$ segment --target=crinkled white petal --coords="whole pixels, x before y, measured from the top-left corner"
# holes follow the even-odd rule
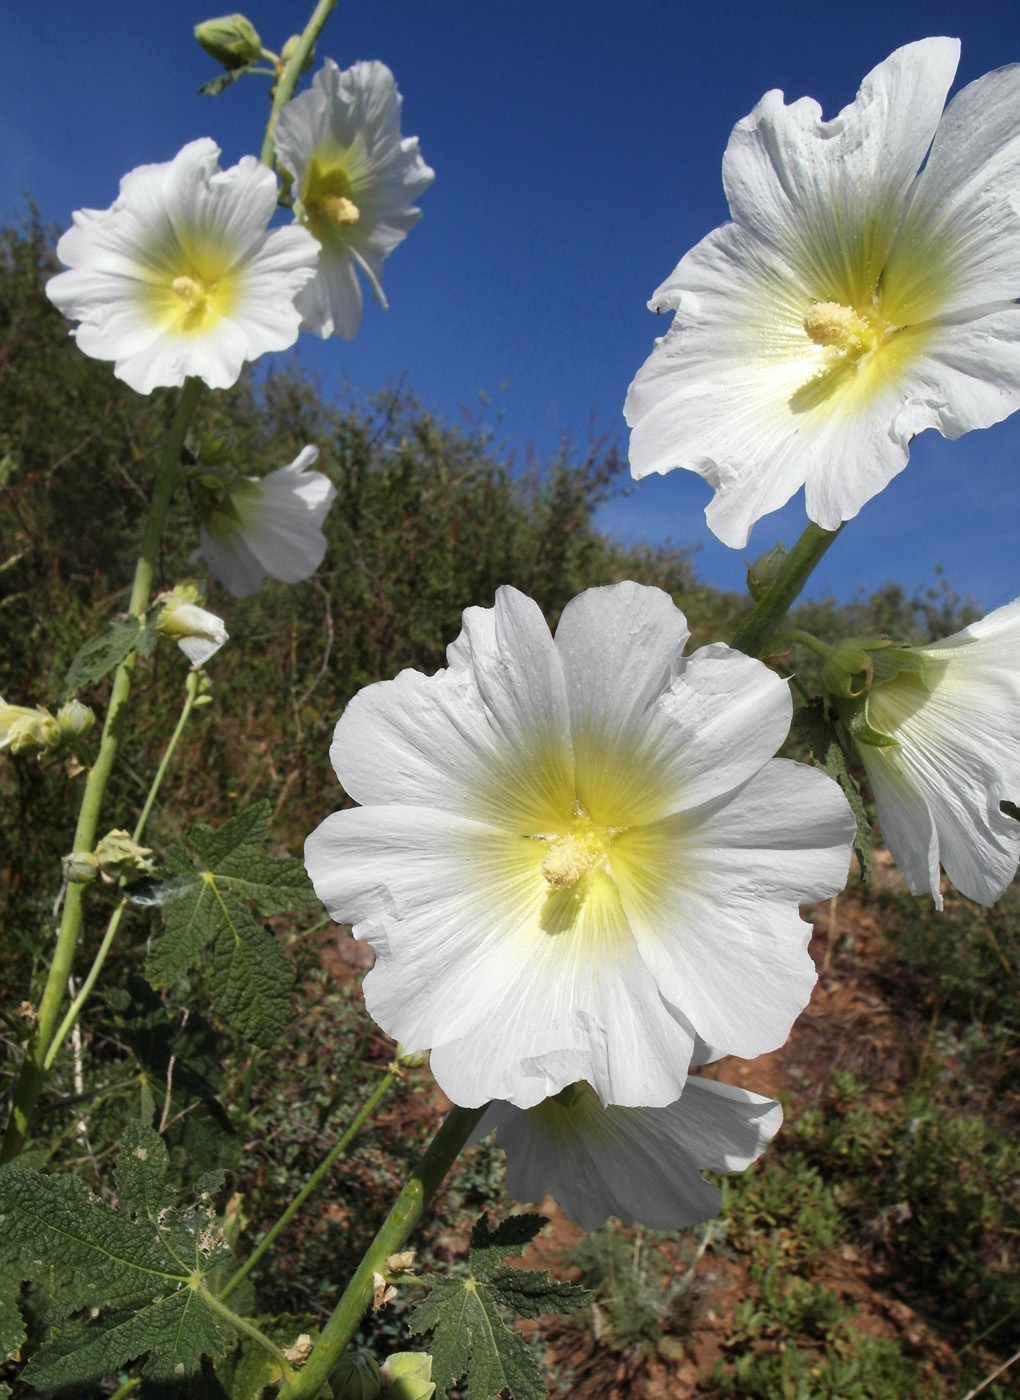
[[[597,1229],[613,1214],[628,1225],[636,1221],[655,1229],[680,1229],[716,1215],[722,1193],[701,1175],[702,1170],[741,1171],[756,1159],[782,1123],[780,1104],[748,1091],[706,1079],[690,1077],[679,1100],[662,1108],[603,1106],[587,1085],[570,1108],[552,1098],[527,1111],[502,1102],[492,1103],[472,1137],[477,1142],[495,1127],[496,1141],[506,1154],[506,1188],[509,1195],[523,1202],[538,1202],[552,1194],[567,1215],[587,1229]]]
[[[417,138],[400,137],[401,99],[391,71],[380,62],[359,62],[343,72],[328,58],[308,90],[282,106],[276,131],[276,149],[283,164],[294,176],[307,224],[322,245],[318,274],[299,296],[302,328],[325,338],[333,334],[352,340],[360,325],[363,300],[357,269],[365,276],[378,302],[387,306],[382,286],[382,262],[421,217],[413,203],[435,176],[419,155]],[[324,169],[342,171],[345,197],[357,211],[353,222],[336,223],[317,206],[315,181]]]
[[[245,361],[295,342],[300,321],[294,297],[315,273],[319,245],[301,228],[266,231],[277,202],[274,174],[250,155],[226,172],[218,169],[219,148],[208,137],[188,144],[171,162],[140,167],[122,178],[119,199],[106,211],[82,210],[74,215],[74,225],[58,242],[58,256],[71,268],[49,280],[47,294],[67,317],[80,322],[74,333],[80,348],[89,355],[114,361],[115,374],[141,393],[199,376],[212,388],[226,388],[236,382]],[[194,312],[189,314],[188,284],[194,289]]]
[[[1015,68],[988,75],[960,93],[937,124],[959,55],[956,40],[930,39],[899,49],[866,78],[855,102],[828,123],[809,98],[787,105],[772,91],[734,131],[724,159],[724,181],[734,221],[716,230],[689,252],[653,297],[652,308],[676,315],[631,386],[624,411],[632,430],[630,460],[635,477],[680,467],[700,473],[716,493],[705,514],[711,528],[728,546],[743,547],[753,524],[805,486],[808,516],[827,530],[850,518],[907,463],[911,438],[930,426],[950,437],[998,421],[1020,406],[1017,347],[1020,286],[1020,81]],[[864,328],[862,343],[815,343],[806,324],[821,304],[841,307]],[[938,124],[934,144],[922,174],[916,173]]]
[[[566,608],[554,643],[537,605],[511,588],[500,589],[494,609],[469,608],[445,669],[429,679],[411,671],[360,692],[337,724],[331,755],[342,784],[363,807],[329,817],[305,845],[308,870],[331,915],[373,943],[378,959],[364,986],[369,1008],[385,1030],[408,1047],[431,1049],[433,1072],[454,1102],[477,1105],[495,1096],[525,1108],[583,1078],[606,1103],[665,1106],[681,1095],[688,1064],[725,1053],[755,1054],[780,1042],[807,998],[814,976],[796,903],[834,893],[845,879],[854,824],[838,785],[814,770],[769,759],[789,726],[788,688],[760,663],[716,645],[683,659],[684,618],[658,590],[627,584],[589,591]]]
[[[869,722],[898,741],[894,747],[859,746],[873,792],[880,829],[889,850],[914,894],[929,891],[940,909],[939,863],[957,888],[968,897],[988,906],[996,901],[1014,877],[1020,855],[1020,823],[1000,810],[1001,801],[1020,803],[1020,600],[1016,600],[944,641],[918,650],[928,663],[925,681],[905,675],[872,690],[868,704]]]

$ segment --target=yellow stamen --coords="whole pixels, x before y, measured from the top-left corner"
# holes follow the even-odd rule
[[[855,361],[874,349],[880,338],[880,329],[874,320],[860,315],[854,308],[835,302],[820,302],[811,306],[804,318],[804,330],[815,344],[833,349],[847,358]],[[891,328],[882,327],[881,330],[887,334]]]
[[[339,226],[344,227],[357,223],[360,217],[360,212],[357,205],[351,200],[344,196],[330,196],[321,200],[320,207],[327,217]]]
[[[572,887],[587,873],[599,869],[609,871],[609,851],[611,842],[622,832],[622,828],[600,826],[583,815],[571,823],[566,833],[552,838],[541,864],[541,873],[549,884],[559,888]]]

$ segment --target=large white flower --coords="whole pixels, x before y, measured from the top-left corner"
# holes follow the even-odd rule
[[[680,1099],[664,1108],[603,1106],[589,1084],[576,1085],[534,1107],[525,1110],[498,1101],[490,1105],[473,1136],[475,1142],[496,1128],[496,1142],[506,1153],[506,1191],[521,1202],[540,1202],[546,1194],[552,1195],[566,1214],[588,1230],[600,1228],[611,1213],[629,1225],[635,1220],[652,1228],[675,1230],[715,1217],[722,1203],[720,1189],[703,1178],[701,1171],[740,1172],[757,1158],[782,1124],[782,1111],[778,1102],[742,1089],[703,1078],[689,1077]]]
[[[382,62],[359,62],[343,72],[328,58],[309,89],[282,106],[276,129],[276,151],[283,166],[293,174],[300,216],[323,247],[317,277],[299,294],[298,305],[303,315],[302,328],[326,338],[334,333],[351,340],[360,328],[363,297],[356,269],[361,269],[382,307],[387,305],[381,283],[383,259],[402,241],[421,215],[413,203],[435,176],[419,155],[418,139],[400,135],[401,98],[391,71]]]
[[[890,680],[873,685],[866,699],[868,725],[897,741],[887,748],[860,742],[857,746],[872,787],[880,829],[888,849],[914,894],[930,891],[940,910],[939,863],[962,894],[987,906],[995,902],[1014,878],[1020,853],[1020,822],[1000,811],[1000,801],[1020,804],[1020,598],[937,644],[910,649],[924,663],[918,675],[905,670]]]
[[[172,161],[139,167],[122,178],[119,197],[107,211],[80,210],[56,247],[59,258],[70,267],[47,283],[47,295],[66,316],[81,323],[73,333],[86,355],[115,361],[114,373],[141,394],[197,376],[213,389],[235,384],[244,362],[295,343],[301,320],[293,299],[314,274],[319,247],[306,231],[296,226],[266,231],[277,203],[277,183],[272,171],[249,155],[225,172],[218,168],[219,147],[205,137],[187,144]]]
[[[632,383],[624,412],[632,429],[630,460],[635,477],[682,467],[700,473],[716,491],[705,515],[714,533],[729,546],[742,547],[754,522],[782,505],[805,483],[808,517],[827,530],[850,518],[906,465],[912,436],[931,426],[950,439],[1001,420],[1020,404],[1020,65],[993,71],[969,85],[942,111],[958,62],[959,41],[934,37],[899,49],[865,78],[854,103],[826,123],[816,102],[805,97],[785,107],[781,91],[770,91],[732,133],[723,161],[723,181],[733,220],[712,232],[686,255],[649,303],[654,311],[675,311],[674,321]]]
[[[719,1053],[754,1056],[782,1043],[816,979],[796,903],[834,894],[845,882],[854,822],[836,785],[816,770],[772,756],[787,734],[792,706],[786,684],[761,663],[718,643],[683,657],[688,625],[667,594],[632,583],[588,590],[565,607],[554,640],[536,604],[512,588],[500,588],[494,609],[469,608],[444,670],[429,678],[411,670],[359,692],[337,724],[330,756],[346,792],[363,806],[329,816],[306,843],[306,864],[328,911],[374,945],[377,961],[365,981],[366,1004],[383,1029],[410,1049],[431,1048],[432,1071],[453,1102],[474,1106],[496,1097],[527,1108],[578,1080],[589,1081],[604,1102],[662,1106],[680,1097],[698,1037]]]
[[[200,531],[200,547],[190,556],[192,561],[203,558],[213,576],[236,597],[244,597],[256,592],[268,575],[290,585],[308,579],[320,565],[328,545],[321,526],[337,493],[330,479],[322,472],[307,470],[318,458],[319,448],[307,445],[292,463],[261,478],[244,477],[229,487],[229,499],[204,510]]]

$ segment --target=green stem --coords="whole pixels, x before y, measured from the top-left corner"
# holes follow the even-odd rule
[[[46,1076],[46,1061],[70,975],[81,926],[84,885],[72,882],[67,888],[57,943],[38,1013],[37,1028],[23,1061],[10,1121],[0,1151],[0,1163],[19,1155],[29,1131],[32,1113]],[[181,450],[202,386],[198,379],[187,379],[160,460],[147,526],[136,568],[128,613],[143,618],[149,601],[165,517],[178,472]],[[118,667],[114,676],[99,752],[86,780],[72,851],[91,852],[94,846],[101,805],[125,722],[136,655],[133,651]]]
[[[824,661],[829,655],[832,648],[809,633],[800,629],[790,629],[775,634],[769,640],[769,645],[774,649],[794,644],[799,644],[809,649]]]
[[[48,1073],[64,1041],[77,1020],[97,980],[113,942],[123,914],[128,904],[128,897],[124,896],[113,911],[105,934],[89,972],[53,1038],[44,1061],[44,1071]],[[199,694],[199,672],[191,671],[186,682],[186,700],[177,724],[153,781],[132,836],[133,843],[139,843],[159,790],[178,742]]]
[[[141,1376],[132,1376],[119,1386],[115,1392],[109,1398],[109,1400],[122,1400],[134,1390],[140,1386],[141,1382]]]
[[[772,582],[734,635],[731,645],[751,656],[761,656],[815,567],[842,530],[843,524],[835,531],[827,531],[810,522],[781,566]]]
[[[218,1296],[224,1300],[244,1279],[339,1159],[344,1155],[353,1140],[383,1099],[396,1078],[395,1072],[390,1071],[383,1079],[354,1119],[324,1159],[311,1175],[280,1217],[261,1239],[251,1254],[231,1277]]]
[[[210,1310],[230,1326],[257,1343],[271,1355],[282,1370],[284,1382],[288,1383],[298,1376],[280,1349],[256,1327],[227,1307],[202,1284],[198,1287],[203,1301]]]
[[[305,1365],[280,1390],[277,1400],[313,1400],[345,1351],[373,1297],[375,1273],[386,1275],[389,1256],[400,1251],[485,1110],[484,1106],[473,1109],[454,1107],[445,1119],[409,1180],[405,1185],[326,1324]]]
[[[318,0],[314,11],[284,69],[276,85],[273,102],[260,157],[262,163],[272,168],[275,152],[275,130],[280,108],[292,97],[305,62],[314,47],[317,38],[338,0]]]

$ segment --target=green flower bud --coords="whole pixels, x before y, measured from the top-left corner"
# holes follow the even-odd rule
[[[97,859],[95,855],[87,852],[73,852],[63,858],[62,863],[63,874],[68,883],[81,884],[90,884],[96,880],[99,872]]]
[[[13,754],[50,751],[60,743],[60,734],[57,722],[47,710],[38,706],[34,709],[6,704],[0,698],[0,750],[7,749]]]
[[[131,874],[154,874],[154,865],[148,858],[152,853],[150,848],[141,847],[134,842],[126,830],[116,829],[109,832],[97,845],[94,857],[100,875],[105,883],[112,883],[123,876]]]
[[[399,1069],[409,1069],[420,1068],[428,1064],[429,1050],[424,1050],[413,1052],[405,1052],[402,1045],[398,1043],[394,1062]]]
[[[767,591],[787,558],[787,551],[780,541],[774,548],[764,553],[747,566],[746,582],[748,591],[754,601],[758,602]]]
[[[223,434],[209,433],[203,437],[199,454],[202,465],[210,467],[218,467],[226,465],[234,454],[234,435],[230,433]]]
[[[874,689],[895,680],[900,674],[914,675],[924,682],[926,661],[915,649],[882,637],[863,637],[844,641],[833,648],[823,664],[820,675],[821,681],[847,732],[855,743],[879,747],[896,746],[896,739],[871,724],[868,710],[869,698]]]
[[[281,52],[281,61],[284,66],[289,62],[300,41],[301,35],[292,35],[285,43]],[[315,56],[314,44],[307,55],[300,71],[302,75],[307,72],[313,67]]]
[[[58,711],[56,719],[61,739],[69,742],[82,737],[89,733],[95,724],[95,714],[90,708],[76,699],[64,703]]]
[[[431,1379],[432,1357],[427,1353],[412,1353],[394,1353],[386,1360],[381,1373],[385,1388],[385,1400],[431,1400],[437,1387]]]
[[[194,34],[202,48],[228,71],[239,69],[257,61],[262,56],[262,45],[259,35],[249,20],[239,13],[207,20],[195,26]]]
[[[376,1400],[382,1389],[379,1366],[372,1356],[364,1352],[345,1354],[330,1376],[329,1383],[335,1400]]]

